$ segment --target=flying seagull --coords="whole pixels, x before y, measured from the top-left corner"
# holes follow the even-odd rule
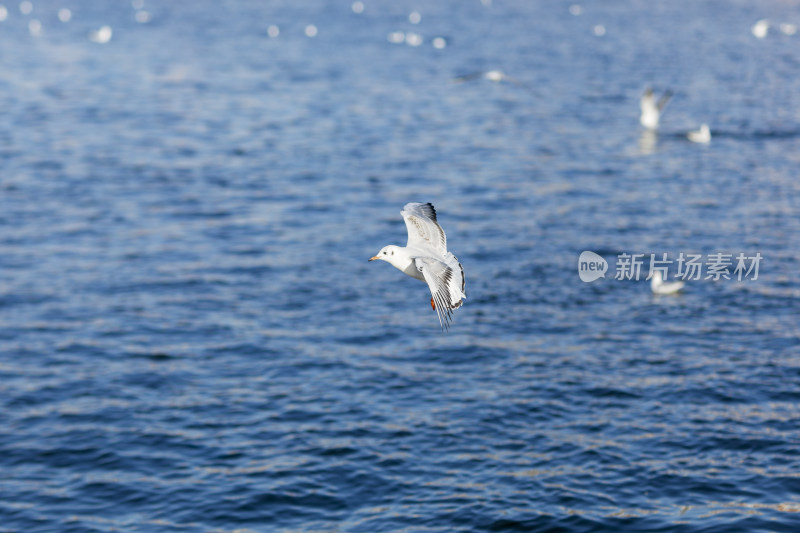
[[[407,227],[408,239],[406,247],[387,245],[368,261],[383,260],[409,276],[427,283],[431,293],[431,306],[437,313],[443,331],[449,328],[452,311],[460,307],[466,297],[463,269],[457,258],[447,250],[445,233],[437,221],[436,211],[431,203],[407,203],[401,213]]]
[[[640,102],[641,115],[640,116],[640,122],[645,128],[653,130],[657,129],[659,122],[661,113],[673,94],[671,90],[667,90],[657,101],[652,88],[648,87],[642,96]]]

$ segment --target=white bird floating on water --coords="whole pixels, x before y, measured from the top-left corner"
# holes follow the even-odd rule
[[[781,23],[779,26],[780,30],[786,35],[794,35],[797,31],[797,27],[795,24],[789,23]]]
[[[91,32],[89,37],[92,41],[97,43],[102,44],[108,43],[111,39],[113,34],[112,28],[108,25],[104,25],[97,30]]]
[[[460,82],[464,82],[482,78],[492,82],[499,83],[504,81],[512,83],[520,86],[524,85],[522,82],[512,77],[497,69],[492,69],[494,70],[481,71],[455,77],[453,81]]]
[[[687,135],[688,139],[693,142],[698,143],[709,143],[711,139],[711,135],[709,127],[707,124],[702,124],[699,130],[691,131]]]
[[[651,289],[654,294],[664,295],[677,293],[685,286],[685,282],[681,281],[669,282],[664,282],[660,270],[655,270],[651,279]]]
[[[407,247],[392,245],[384,246],[377,255],[368,260],[384,260],[410,277],[426,282],[431,292],[431,306],[436,311],[443,330],[448,329],[452,311],[460,307],[466,297],[463,269],[457,258],[447,250],[445,233],[437,221],[436,211],[431,203],[407,203],[401,212],[408,231]]]
[[[760,19],[752,26],[751,31],[753,35],[757,38],[763,38],[767,36],[769,30],[770,24],[767,19]]]
[[[673,94],[671,90],[667,90],[657,101],[652,88],[648,87],[642,96],[640,102],[641,115],[640,120],[641,125],[648,129],[654,130],[658,128],[661,113]]]

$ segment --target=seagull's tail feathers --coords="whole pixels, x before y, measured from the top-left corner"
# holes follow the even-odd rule
[[[464,290],[465,284],[462,266],[452,254],[448,254],[444,261],[431,257],[414,257],[417,268],[422,274],[430,290],[435,309],[443,331],[448,330],[452,316],[452,311],[461,307],[466,296]]]

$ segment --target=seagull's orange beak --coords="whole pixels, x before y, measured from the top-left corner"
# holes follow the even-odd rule
[[[369,261],[371,261],[378,260],[379,258],[378,256],[374,256],[369,259]]]

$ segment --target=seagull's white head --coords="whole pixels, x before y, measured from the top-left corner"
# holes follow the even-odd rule
[[[424,281],[424,277],[415,265],[413,256],[409,252],[407,248],[394,245],[387,245],[379,251],[377,255],[369,259],[369,261],[380,260],[385,261],[399,270],[412,277]]]
[[[387,245],[379,251],[377,255],[369,259],[369,261],[382,260],[392,264],[396,257],[397,259],[398,246],[392,245]]]

